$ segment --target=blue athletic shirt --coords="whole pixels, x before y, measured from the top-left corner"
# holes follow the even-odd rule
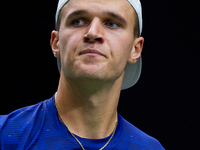
[[[56,110],[54,95],[53,97],[37,104],[19,109],[7,115],[0,115],[0,146],[1,150],[82,150],[78,143],[70,133],[65,125],[59,120],[58,115],[57,108]],[[105,148],[105,150],[164,150],[164,149],[158,140],[146,134],[127,121],[120,115],[118,115],[118,124],[113,138]],[[101,148],[109,139],[111,135],[109,137],[102,139],[86,139],[79,137],[75,135],[80,141],[86,150],[96,150]]]

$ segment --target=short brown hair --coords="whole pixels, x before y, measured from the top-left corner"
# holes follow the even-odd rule
[[[137,15],[135,10],[134,9],[135,13],[134,12],[135,16],[135,22],[134,31],[134,35],[135,37],[139,37],[140,35],[140,31],[139,22],[138,15]],[[60,26],[63,12],[63,10],[62,12],[63,8],[67,3],[64,5],[63,6],[60,10],[58,16],[57,21],[55,25],[55,28],[58,32],[60,30]]]

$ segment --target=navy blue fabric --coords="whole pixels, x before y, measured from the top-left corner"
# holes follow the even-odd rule
[[[64,149],[69,150],[81,150],[81,147],[69,132],[66,126],[58,119],[58,114],[55,105],[54,95],[53,97],[37,104],[19,109],[7,115],[0,115],[0,146],[1,150],[60,150]],[[105,148],[105,150],[120,150],[124,149],[133,150],[164,150],[161,144],[154,138],[146,134],[127,121],[119,114],[118,117],[118,123],[116,131],[114,136],[110,142]],[[86,150],[95,150],[100,148],[107,142],[111,135],[104,139],[85,139],[80,137],[76,136],[81,142]]]

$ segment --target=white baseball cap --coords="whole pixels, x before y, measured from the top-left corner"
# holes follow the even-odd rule
[[[142,66],[142,58],[140,57],[137,61],[137,62],[133,64],[129,63],[127,63],[125,71],[125,73],[122,85],[121,90],[124,90],[129,88],[135,85],[139,79],[141,74]],[[135,10],[138,16],[139,22],[140,32],[140,36],[142,32],[143,23],[142,16],[142,8],[140,0],[128,0],[128,1],[132,6]],[[69,0],[59,0],[57,9],[55,19],[57,23],[58,16],[61,9]],[[60,58],[57,58],[57,64],[59,72],[60,72],[61,68],[61,63]]]

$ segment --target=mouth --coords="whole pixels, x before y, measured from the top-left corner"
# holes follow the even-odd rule
[[[99,51],[94,49],[87,49],[82,51],[81,51],[79,55],[86,55],[99,56],[104,56],[104,57],[106,56]]]

